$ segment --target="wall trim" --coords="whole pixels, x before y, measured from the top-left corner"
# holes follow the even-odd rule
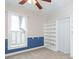
[[[15,55],[20,53],[27,52],[38,49],[43,48],[45,47],[43,46],[38,47],[29,49],[28,49],[21,51],[11,53],[7,54],[5,54],[6,57],[9,56]]]

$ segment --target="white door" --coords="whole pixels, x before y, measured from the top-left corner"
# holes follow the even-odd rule
[[[61,20],[58,20],[58,50],[65,53],[69,54],[70,52],[70,23],[69,19],[71,18],[67,17],[69,18],[65,18]]]

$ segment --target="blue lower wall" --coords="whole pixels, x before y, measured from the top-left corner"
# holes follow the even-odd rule
[[[15,49],[8,50],[8,39],[5,40],[5,54],[6,54],[19,51],[27,49],[35,48],[36,47],[43,46],[44,44],[44,37],[29,37],[28,40],[28,47],[19,48]]]

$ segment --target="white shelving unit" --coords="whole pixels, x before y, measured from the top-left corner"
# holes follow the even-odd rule
[[[57,45],[56,34],[56,21],[54,22],[50,24],[51,23],[45,24],[44,25],[44,43],[45,47],[51,50],[57,51],[56,50]]]

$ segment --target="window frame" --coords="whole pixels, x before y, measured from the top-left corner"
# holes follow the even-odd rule
[[[27,19],[28,17],[23,14],[18,13],[10,11],[8,11],[8,41],[10,41],[9,37],[9,33],[11,30],[10,25],[11,27],[10,23],[11,25],[11,15],[15,15],[19,17],[19,16],[23,16],[25,18],[26,24],[26,29],[25,36],[25,40],[27,37]],[[16,45],[17,47],[16,48],[12,48],[10,47],[10,43],[8,43],[9,46],[8,47],[9,51],[11,49],[21,48],[22,46],[25,47],[23,45],[19,47]],[[26,47],[27,47],[27,44],[24,43]],[[27,17],[27,18],[26,19],[26,17]],[[26,41],[26,42],[27,42],[28,41]]]

